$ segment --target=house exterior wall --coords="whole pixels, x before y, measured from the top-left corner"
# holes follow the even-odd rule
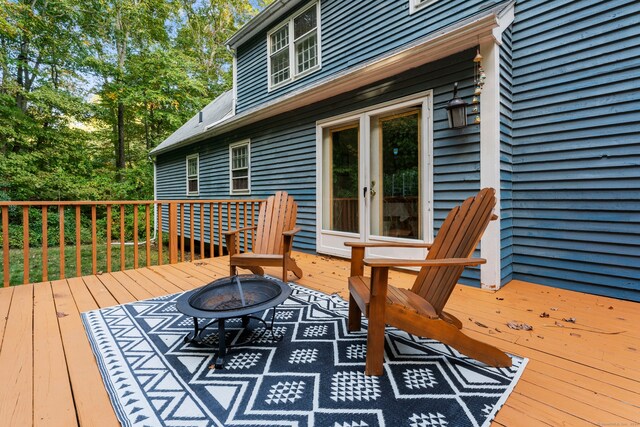
[[[381,56],[395,49],[471,16],[485,9],[495,7],[499,2],[489,2],[485,0],[461,0],[439,1],[409,15],[409,0],[361,0],[357,1],[331,0],[320,0],[321,10],[321,36],[322,68],[300,79],[269,92],[267,70],[267,44],[266,31],[237,48],[238,79],[236,112],[240,113],[246,110],[349,68]],[[308,2],[303,2],[301,6],[306,6]]]
[[[614,1],[596,2],[584,0],[568,2],[547,1],[517,2],[513,32],[513,278],[577,290],[640,301],[640,125],[640,28],[637,24],[639,8],[638,1]]]
[[[234,198],[263,198],[278,190],[284,190],[293,195],[299,205],[298,224],[303,230],[294,240],[294,249],[306,251],[315,251],[316,235],[316,121],[339,115],[428,90],[433,88],[434,190],[434,230],[438,229],[451,208],[479,190],[479,125],[472,125],[462,130],[449,130],[444,106],[451,97],[453,82],[458,81],[461,96],[470,99],[473,91],[473,58],[476,52],[472,49],[409,71],[379,82],[288,114],[284,114],[201,143],[162,154],[157,157],[157,192],[161,199],[185,198],[185,161],[187,155],[199,153],[201,182],[199,198],[229,198],[229,144],[247,138],[251,139],[251,196],[234,196]],[[479,286],[479,269],[466,269],[463,281]]]
[[[512,29],[510,26],[502,35],[502,44],[500,48],[500,180],[501,204],[500,208],[501,226],[500,234],[501,240],[500,251],[501,265],[501,284],[505,284],[512,280],[513,266],[513,234],[512,230],[513,222],[513,142],[512,138],[513,130],[513,124],[512,120],[513,114],[512,47]]]

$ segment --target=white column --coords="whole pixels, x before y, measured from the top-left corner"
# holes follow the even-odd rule
[[[480,164],[481,168],[480,175],[481,188],[491,187],[496,190],[497,203],[494,213],[498,215],[498,220],[491,221],[481,241],[481,257],[486,259],[487,263],[481,266],[481,285],[483,289],[499,289],[501,282],[501,272],[500,240],[501,234],[500,203],[500,81],[499,46],[493,38],[480,43],[480,52],[483,57],[482,65],[485,71],[486,77],[480,100]]]

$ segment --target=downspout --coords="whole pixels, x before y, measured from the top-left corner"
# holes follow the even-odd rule
[[[148,158],[153,164],[153,183],[154,187],[153,192],[154,208],[154,222],[153,235],[152,239],[155,241],[157,237],[158,220],[157,203],[154,202],[157,201],[157,171],[156,162],[157,158],[149,155]]]

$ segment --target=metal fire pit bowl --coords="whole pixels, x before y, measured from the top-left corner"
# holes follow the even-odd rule
[[[243,345],[260,338],[268,330],[274,338],[281,339],[273,335],[273,328],[276,306],[288,298],[291,293],[291,288],[285,283],[274,279],[270,279],[257,275],[236,275],[217,280],[197,289],[187,292],[178,298],[176,305],[177,310],[186,315],[193,317],[194,331],[185,336],[185,341],[197,345],[212,346],[204,341],[209,334],[204,332],[210,325],[217,325],[218,333],[218,353],[215,364],[215,368],[223,368],[227,348]],[[251,318],[263,324],[265,328],[264,332],[243,342],[234,342],[248,326]],[[225,338],[225,320],[239,318],[242,322],[242,328],[232,340],[232,344],[227,344]],[[270,323],[254,314],[273,308]]]

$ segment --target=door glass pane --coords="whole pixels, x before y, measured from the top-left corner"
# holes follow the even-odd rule
[[[378,118],[376,128],[379,139],[375,153],[372,149],[372,163],[377,161],[378,167],[373,169],[378,173],[372,175],[372,188],[374,192],[371,205],[372,221],[372,234],[391,237],[422,239],[422,232],[420,228],[420,165],[420,113],[417,109],[401,114]]]
[[[359,133],[357,125],[344,128],[329,130],[328,141],[326,148],[325,157],[329,162],[329,168],[325,168],[324,175],[325,202],[329,209],[323,217],[323,228],[336,231],[351,232],[357,233],[359,229],[358,172],[358,159]]]

